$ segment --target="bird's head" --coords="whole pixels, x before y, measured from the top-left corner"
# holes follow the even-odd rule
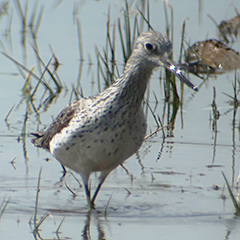
[[[172,51],[172,42],[160,33],[155,31],[148,31],[150,32],[145,32],[140,35],[137,39],[132,53],[130,59],[129,63],[139,61],[143,65],[152,69],[156,67],[163,66],[178,77],[181,81],[194,90],[198,92],[198,87],[193,84],[182,74],[181,70],[177,68],[175,63],[170,58]]]

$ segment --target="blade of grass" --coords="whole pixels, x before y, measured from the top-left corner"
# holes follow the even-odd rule
[[[181,42],[180,47],[180,51],[178,63],[180,64],[182,62],[183,50],[184,43],[185,37],[186,22],[186,21],[190,19],[188,18],[186,18],[183,23],[182,28]]]
[[[31,70],[31,71],[27,77],[23,87],[22,86],[22,91],[24,96],[29,96],[31,87],[30,84],[31,76],[34,70],[34,66]]]
[[[38,59],[41,63],[43,66],[47,71],[50,76],[55,84],[57,88],[57,92],[60,92],[62,88],[62,84],[61,83],[54,75],[50,70],[48,67],[50,65],[45,65],[44,61],[41,58],[37,49],[32,45],[34,52],[35,52]],[[54,59],[54,53],[51,58],[51,61],[53,57]]]
[[[15,103],[9,111],[4,120],[5,120],[6,124],[7,122],[9,117],[16,105]]]
[[[2,217],[11,199],[10,196],[7,201],[6,200],[5,202],[6,198],[5,196],[0,207],[0,211],[1,209],[0,214],[0,221]]]
[[[39,198],[40,190],[41,192],[40,185],[42,172],[42,168],[41,166],[39,173],[37,187],[36,197],[35,204],[35,209],[33,221],[34,223],[34,228],[37,229],[37,220],[38,210]]]
[[[219,28],[218,24],[212,16],[208,14],[207,16],[211,19],[214,24],[218,29],[220,33],[223,37],[225,42],[228,43],[229,43],[229,42],[228,38],[227,38],[225,33],[220,29],[222,28]]]
[[[104,212],[105,218],[107,216],[107,212],[110,201],[112,197],[113,193],[112,193],[109,198]]]
[[[2,54],[10,60],[17,66],[24,70],[25,71],[30,74],[31,72],[31,70],[30,70],[23,65],[19,62],[14,59],[7,54],[3,52],[1,52]],[[54,95],[54,93],[50,86],[45,82],[42,81],[42,83],[44,86],[45,87],[50,91],[50,93]],[[38,76],[36,74],[32,73],[32,75],[35,79],[39,81],[40,80]]]
[[[227,179],[224,173],[222,172],[224,171],[221,171],[226,184],[228,189],[229,194],[234,206],[235,210],[235,214],[238,215],[240,214],[240,208],[239,204],[235,198],[232,191]]]
[[[42,80],[48,68],[48,67],[50,64],[53,58],[53,56],[52,56],[45,68],[43,72],[42,73],[41,77],[40,77],[38,82],[35,88],[32,93],[32,99],[34,97],[35,93],[36,93],[39,86],[42,82]]]
[[[56,230],[56,232],[55,232],[58,238],[59,239],[60,239],[59,234],[61,233],[60,230],[61,227],[65,219],[65,218],[64,216],[58,227]]]
[[[141,12],[143,11],[138,10],[144,21],[147,23],[149,31],[150,30],[154,30],[150,23],[148,19],[146,19],[143,13]]]
[[[118,20],[118,27],[121,44],[121,47],[124,61],[126,64],[127,58],[128,60],[126,53],[125,45],[124,43],[122,30],[121,25],[121,21],[119,17]]]
[[[132,51],[131,44],[131,30],[130,19],[129,8],[128,1],[126,0],[125,3],[125,10],[126,8],[124,16],[125,21],[124,24],[125,35],[127,50],[127,57],[128,59]]]
[[[82,43],[83,43],[82,39],[82,35],[81,26],[80,19],[77,19],[77,29],[78,41],[79,53],[80,57],[80,61],[83,61],[84,60],[83,47]]]
[[[30,28],[32,32],[34,32],[33,29],[35,24],[35,20],[37,13],[38,6],[39,2],[39,0],[35,1],[35,7],[34,8],[28,24],[28,25]]]
[[[199,17],[198,22],[199,20],[199,26],[201,26],[202,13],[203,7],[202,8],[203,3],[202,5],[202,0],[198,0],[199,6]]]
[[[43,16],[44,10],[44,6],[41,6],[41,7],[37,20],[35,24],[34,32],[35,36],[37,36],[40,26],[41,21]]]
[[[15,6],[16,4],[16,9],[19,15],[21,23],[22,23],[22,28],[21,32],[22,36],[21,42],[23,51],[23,57],[24,65],[28,65],[26,64],[27,59],[26,48],[26,40],[27,26],[26,22],[28,9],[28,1],[25,2],[25,11],[23,11],[23,9],[21,5],[19,0],[14,0]]]
[[[166,0],[165,0],[163,4],[164,6],[165,17],[166,25],[166,35],[169,39],[170,37],[170,31],[169,24],[168,15]]]
[[[144,15],[146,8],[146,1],[144,0],[142,0],[140,6],[141,4],[141,11]],[[140,23],[140,31],[143,32],[144,28],[144,20],[145,19],[141,18]]]

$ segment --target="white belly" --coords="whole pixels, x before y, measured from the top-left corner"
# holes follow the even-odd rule
[[[59,133],[55,135],[50,143],[50,151],[59,162],[77,172],[81,174],[85,172],[90,173],[96,171],[112,170],[131,156],[139,149],[143,141],[146,131],[146,123],[142,111],[138,111],[138,113],[133,117],[125,119],[119,119],[118,114],[114,118],[104,119],[104,121],[96,124],[94,118],[83,128],[79,128],[77,123],[74,119],[70,122],[69,126],[65,128]]]

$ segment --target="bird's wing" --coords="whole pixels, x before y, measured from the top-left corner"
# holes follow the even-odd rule
[[[31,133],[31,134],[36,137],[30,141],[37,147],[43,148],[47,150],[49,150],[49,144],[54,135],[60,132],[63,128],[67,127],[69,123],[76,113],[77,108],[78,109],[82,109],[81,108],[82,99],[69,105],[64,108],[59,114],[49,127],[45,132],[41,132],[41,131]]]

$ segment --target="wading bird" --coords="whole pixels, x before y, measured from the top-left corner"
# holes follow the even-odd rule
[[[45,132],[41,133],[40,132],[32,133],[36,138],[32,139],[32,143],[36,146],[47,150],[64,166],[68,167],[81,175],[82,180],[84,184],[89,210],[93,209],[95,200],[104,181],[110,172],[131,156],[139,149],[143,142],[146,134],[146,120],[142,108],[142,102],[148,81],[154,68],[163,66],[178,77],[181,81],[197,92],[197,87],[192,84],[182,73],[169,58],[172,49],[172,45],[170,41],[160,33],[153,31],[142,33],[137,39],[134,48],[126,64],[121,77],[111,86],[102,92],[96,95],[87,98],[83,98],[65,107]],[[99,183],[92,198],[89,186],[89,178],[92,172],[100,172]]]

